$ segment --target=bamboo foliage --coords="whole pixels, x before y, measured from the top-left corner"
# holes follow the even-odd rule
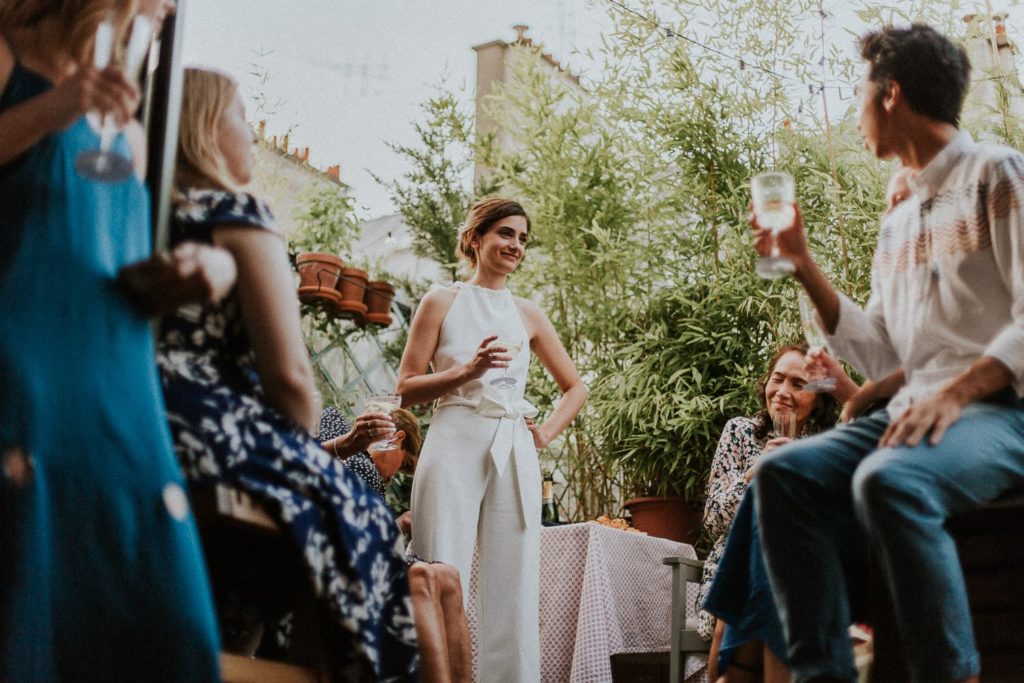
[[[861,70],[854,45],[856,36],[823,15],[819,0],[675,0],[650,3],[636,1],[639,17],[610,9],[617,23],[601,51],[602,65],[578,90],[551,76],[542,60],[513,59],[513,77],[490,98],[489,111],[511,145],[489,138],[476,146],[477,159],[493,170],[493,185],[525,202],[534,224],[527,256],[512,284],[515,292],[541,302],[591,390],[590,401],[554,452],[568,492],[570,517],[580,519],[618,510],[623,498],[637,493],[703,496],[713,451],[724,423],[733,416],[751,414],[758,408],[757,381],[776,346],[799,339],[793,282],[757,279],[747,217],[750,175],[773,167],[794,174],[812,250],[837,287],[862,303],[869,292],[871,258],[890,165],[869,157],[856,130],[852,86]],[[922,19],[955,35],[956,2],[910,2],[889,8],[854,2],[844,19],[859,18],[863,31],[889,20]],[[558,390],[535,363],[528,397],[545,411],[550,410]],[[719,54],[667,34],[664,28],[693,37]],[[719,55],[743,56],[743,64]]]

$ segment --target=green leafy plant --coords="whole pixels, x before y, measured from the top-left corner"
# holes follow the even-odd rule
[[[749,176],[772,167],[794,173],[812,250],[834,284],[861,303],[869,292],[871,262],[889,167],[866,154],[856,128],[852,86],[861,69],[851,34],[824,33],[831,19],[817,0],[636,0],[633,15],[611,7],[616,26],[602,49],[603,61],[578,88],[556,75],[541,57],[509,59],[509,78],[486,103],[502,134],[473,143],[467,118],[458,115],[454,96],[435,98],[427,107],[420,149],[397,148],[413,165],[395,197],[411,227],[425,225],[423,253],[449,267],[456,226],[475,195],[464,176],[471,156],[491,170],[488,188],[522,200],[534,225],[526,259],[509,286],[543,306],[592,393],[582,414],[545,457],[554,458],[565,495],[560,505],[574,520],[617,511],[623,499],[639,493],[703,497],[711,459],[725,420],[757,410],[756,383],[776,346],[799,337],[793,282],[757,279],[748,222]],[[913,2],[890,8],[864,2],[854,5],[865,31],[891,20],[924,20],[956,35],[957,2]],[[533,364],[527,395],[546,414],[558,397],[557,388],[538,364]],[[1022,140],[1003,96],[999,120],[989,133],[1002,140]],[[667,34],[663,27],[700,39],[711,51]]]

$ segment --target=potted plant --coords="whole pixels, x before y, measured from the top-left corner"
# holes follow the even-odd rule
[[[342,259],[332,254],[316,252],[305,252],[297,255],[296,264],[300,278],[300,285],[298,291],[300,300],[306,303],[317,303],[329,306],[340,302],[340,297],[336,289],[338,280],[344,265]]]
[[[365,301],[367,305],[366,321],[371,324],[385,327],[390,326],[392,320],[391,307],[396,291],[394,286],[387,281],[380,280],[369,282]]]
[[[339,306],[342,317],[348,317],[359,318],[365,316],[367,309],[366,300],[368,275],[365,270],[355,267],[348,267],[341,270],[337,286],[341,299]]]
[[[724,423],[733,416],[754,414],[758,409],[756,394],[757,381],[768,359],[762,356],[777,343],[772,311],[787,310],[781,295],[757,290],[752,276],[738,270],[733,287],[723,287],[705,281],[681,283],[678,287],[655,294],[625,329],[619,351],[623,370],[601,376],[592,386],[591,403],[597,414],[598,426],[605,439],[604,456],[609,466],[622,477],[635,526],[654,535],[665,535],[691,544],[695,543],[712,460]],[[653,510],[661,521],[651,521],[647,513]]]

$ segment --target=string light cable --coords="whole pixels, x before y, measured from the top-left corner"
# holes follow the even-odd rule
[[[640,19],[667,37],[681,40],[712,54],[735,63],[739,66],[740,70],[744,70],[748,67],[779,79],[785,81],[807,87],[811,93],[817,88],[841,91],[852,87],[850,83],[841,81],[834,84],[808,82],[787,74],[781,73],[760,65],[748,57],[742,57],[731,54],[695,39],[660,23],[656,20],[628,6],[619,0],[605,0],[620,10]]]

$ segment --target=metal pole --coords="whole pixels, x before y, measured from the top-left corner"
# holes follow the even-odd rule
[[[176,13],[165,20],[161,38],[159,64],[153,75],[152,100],[147,109],[147,117],[150,123],[148,134],[148,157],[147,184],[150,189],[154,248],[158,250],[166,248],[168,240],[171,203],[183,85],[183,71],[181,67],[181,53],[185,15],[186,0],[177,0]]]

